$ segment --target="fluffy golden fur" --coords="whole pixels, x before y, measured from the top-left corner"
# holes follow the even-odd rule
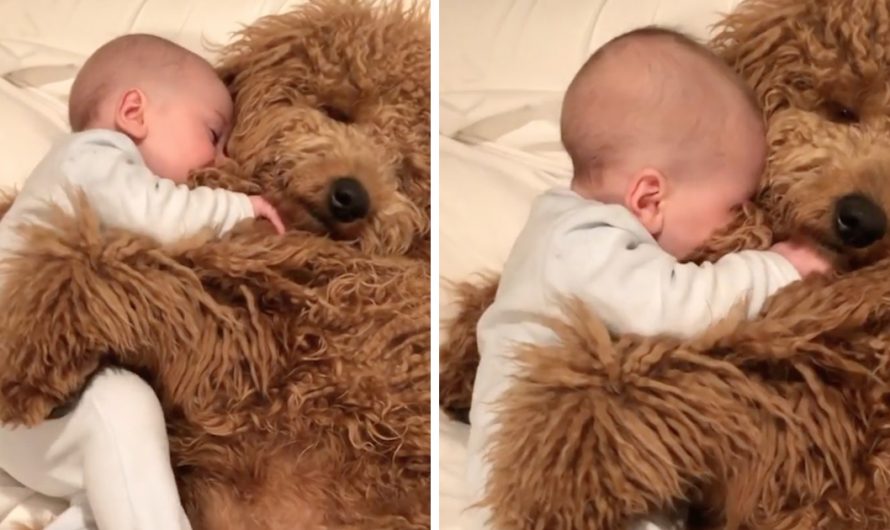
[[[194,175],[196,182],[264,194],[279,207],[291,231],[278,237],[263,222],[247,223],[220,240],[198,237],[167,248],[135,235],[102,227],[86,204],[79,200],[74,219],[48,209],[49,227],[27,229],[28,249],[13,259],[0,322],[0,421],[33,425],[81,391],[89,377],[99,369],[129,369],[143,375],[155,387],[167,416],[173,462],[186,509],[196,530],[423,529],[430,527],[429,114],[429,20],[426,6],[405,10],[361,1],[321,0],[250,25],[223,54],[221,71],[235,98],[237,121],[228,150],[232,161]],[[351,175],[366,187],[373,203],[366,219],[340,224],[326,211],[330,182]]]
[[[562,341],[554,348],[527,348],[517,353],[525,369],[502,403],[501,426],[492,446],[492,480],[486,501],[493,509],[496,529],[620,529],[631,516],[690,502],[700,527],[784,530],[801,529],[885,529],[890,527],[890,265],[890,236],[858,250],[845,246],[834,231],[835,201],[851,193],[862,193],[887,210],[890,204],[890,4],[887,0],[748,0],[721,22],[712,45],[753,87],[768,119],[769,166],[756,206],[740,215],[738,223],[701,254],[713,257],[734,248],[766,248],[774,237],[803,232],[818,240],[836,259],[840,275],[795,283],[774,296],[755,321],[730,318],[696,340],[610,336],[597,318],[575,302],[567,301],[563,320],[549,322]],[[440,397],[440,404],[458,410],[468,407],[475,353],[474,324],[494,294],[491,286],[462,289],[465,306],[441,351],[443,387],[455,393]]]

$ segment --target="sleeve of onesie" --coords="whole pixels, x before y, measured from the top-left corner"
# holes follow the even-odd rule
[[[192,189],[156,175],[113,142],[91,142],[79,147],[66,163],[65,172],[74,187],[82,190],[90,204],[106,225],[134,231],[151,237],[163,243],[170,243],[209,228],[220,235],[234,227],[239,221],[256,216],[247,195],[226,190],[201,187]]]
[[[774,252],[762,251],[745,251],[728,255],[714,263],[695,264],[679,262],[654,242],[643,238],[632,230],[603,223],[592,223],[585,221],[562,231],[554,241],[545,271],[546,280],[556,292],[577,296],[618,330],[646,335],[665,334],[693,335],[704,331],[745,300],[750,318],[756,315],[771,294],[801,277],[785,258]]]

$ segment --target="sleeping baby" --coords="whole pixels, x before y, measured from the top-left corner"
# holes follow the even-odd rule
[[[0,255],[7,257],[23,247],[17,226],[38,223],[48,201],[73,212],[70,192],[79,190],[104,225],[142,234],[168,244],[208,229],[221,236],[244,219],[262,217],[271,222],[279,233],[285,231],[276,210],[262,197],[203,187],[191,189],[184,184],[190,171],[212,164],[218,156],[231,124],[234,102],[207,60],[171,42],[151,35],[135,34],[114,39],[97,50],[84,64],[71,88],[69,117],[73,133],[57,143],[31,174],[0,224]],[[97,527],[101,530],[186,530],[190,528],[178,494],[171,465],[163,413],[156,395],[144,381],[127,372],[106,370],[95,377],[71,412],[31,428],[0,427],[0,467],[27,487],[46,495],[68,498],[72,505],[47,527],[51,530],[81,530]]]

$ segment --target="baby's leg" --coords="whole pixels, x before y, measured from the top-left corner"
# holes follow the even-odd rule
[[[467,449],[467,459],[466,466],[467,506],[460,516],[461,525],[468,530],[488,530],[494,527],[490,522],[492,515],[491,507],[484,505],[491,466],[487,456],[492,433],[496,430],[497,418],[496,405],[510,385],[517,368],[510,358],[489,356],[480,359],[473,388],[471,407],[469,412],[470,422],[470,430]]]
[[[99,530],[191,530],[182,508],[171,467],[163,413],[157,398],[151,388],[134,374],[122,371],[105,371],[94,378],[74,410],[63,418],[47,421],[32,429],[0,429],[0,467],[28,487],[50,496],[72,497],[84,491]]]
[[[86,436],[83,446],[84,470],[84,487],[88,501],[100,530],[156,530],[162,528],[189,530],[190,526],[182,508],[171,465],[165,423],[160,404],[153,390],[143,381],[133,374],[121,371],[109,371],[95,378],[78,405],[78,409],[88,409]]]

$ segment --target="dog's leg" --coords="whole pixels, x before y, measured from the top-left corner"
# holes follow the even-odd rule
[[[457,419],[469,423],[468,416],[472,395],[473,384],[479,360],[476,338],[476,327],[478,320],[494,300],[498,282],[498,277],[487,277],[482,284],[463,283],[458,286],[457,302],[460,306],[459,314],[447,325],[447,339],[440,347],[440,386],[439,401],[443,409]]]

